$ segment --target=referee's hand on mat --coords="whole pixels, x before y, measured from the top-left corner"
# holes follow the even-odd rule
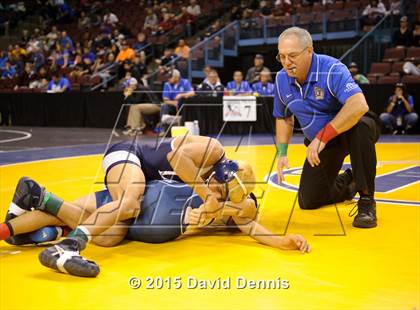
[[[289,167],[289,165],[287,156],[281,156],[279,157],[278,158],[278,164],[277,168],[278,176],[278,184],[281,184],[284,180],[285,182],[285,178],[283,173],[283,169],[286,168],[288,169]]]
[[[322,142],[318,139],[314,138],[307,148],[307,159],[312,168],[313,167],[317,166],[320,164],[320,160],[318,154],[324,149],[326,144]]]

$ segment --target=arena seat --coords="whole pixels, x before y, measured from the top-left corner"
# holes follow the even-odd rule
[[[393,62],[402,60],[405,56],[405,49],[403,48],[387,48],[385,51],[383,59],[383,62]]]
[[[420,47],[411,47],[407,49],[407,54],[405,60],[409,61],[413,61],[416,62],[420,61]]]
[[[410,75],[405,75],[407,76],[403,76],[401,81],[403,82],[401,83],[410,84],[420,84],[420,76]]]
[[[368,76],[383,76],[389,74],[391,71],[391,64],[389,63],[372,63],[371,65],[370,74],[369,72]]]
[[[382,76],[378,78],[377,83],[378,84],[395,84],[401,81],[399,76]]]
[[[399,76],[403,73],[403,68],[404,62],[398,61],[392,64],[391,72],[390,75],[394,75]]]

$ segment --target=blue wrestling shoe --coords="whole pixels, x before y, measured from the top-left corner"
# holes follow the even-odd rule
[[[27,177],[22,177],[19,181],[16,187],[12,202],[12,206],[16,206],[21,209],[28,211],[30,211],[33,209],[40,209],[42,204],[45,192],[45,188],[41,186],[35,181]],[[9,220],[13,218],[12,216]]]
[[[56,270],[60,272],[82,277],[96,277],[100,271],[99,266],[95,262],[87,260],[80,255],[81,245],[77,239],[73,238],[66,238],[66,239],[53,246],[46,249],[39,254],[39,259],[42,265]]]

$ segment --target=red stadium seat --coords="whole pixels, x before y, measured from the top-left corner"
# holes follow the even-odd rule
[[[399,76],[403,73],[403,68],[404,62],[394,62],[392,65],[391,71],[390,75],[394,75]]]
[[[382,76],[378,78],[377,83],[378,84],[395,84],[399,82],[400,81],[400,77],[398,76]]]
[[[420,61],[420,47],[411,47],[407,49],[407,54],[405,60],[417,62],[418,61]]]
[[[402,60],[405,56],[405,49],[401,48],[387,48],[385,51],[385,53],[383,59],[384,62],[393,62]]]
[[[326,7],[320,3],[319,2],[315,2],[312,7],[312,11],[315,12],[321,12],[325,11]]]
[[[313,13],[303,13],[298,16],[298,24],[311,24],[313,20]]]
[[[370,84],[377,84],[377,81],[378,79],[376,75],[369,75],[368,73],[367,77],[369,81]]]
[[[328,4],[328,9],[335,11],[339,11],[343,9],[344,7],[344,2],[342,1],[337,1],[331,4]]]
[[[311,7],[307,6],[298,6],[296,9],[296,13],[301,14],[306,13],[310,13],[311,11]]]
[[[391,71],[391,64],[389,63],[372,63],[369,75],[372,75],[381,76],[389,74]]]
[[[346,1],[344,5],[345,9],[358,9],[361,5],[362,4],[358,1]]]
[[[420,76],[410,75],[406,75],[408,76],[403,76],[402,81],[403,83],[408,84],[420,84]]]

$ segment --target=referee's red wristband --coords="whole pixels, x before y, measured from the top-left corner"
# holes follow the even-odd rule
[[[338,133],[334,127],[329,123],[326,126],[320,130],[317,135],[316,138],[326,144],[327,143],[331,140],[335,138],[338,134]]]

